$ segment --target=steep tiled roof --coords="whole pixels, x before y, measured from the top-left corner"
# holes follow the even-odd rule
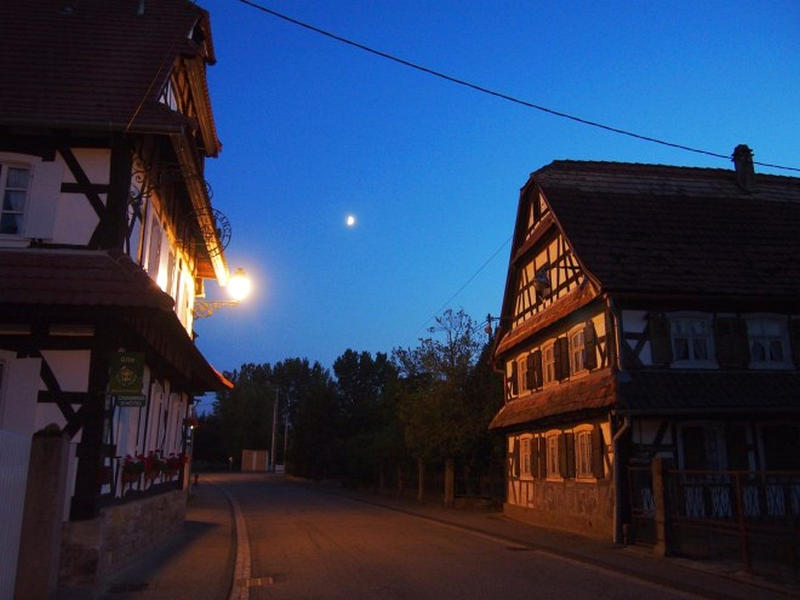
[[[124,254],[98,251],[47,250],[41,249],[0,250],[0,303],[27,305],[101,306],[137,308],[149,308],[170,311],[173,305],[173,299]]]
[[[531,396],[507,402],[490,423],[489,429],[499,429],[530,422],[556,415],[568,414],[589,409],[600,408],[613,404],[615,400],[615,378],[607,369],[576,380],[551,387],[538,392],[534,392]]]
[[[730,170],[603,162],[556,161],[532,174],[532,179],[542,190],[576,255],[606,291],[642,293],[667,293],[772,297],[799,297],[800,290],[800,178],[756,175],[754,193],[747,193],[737,186],[734,172]]]
[[[86,127],[108,130],[124,129],[133,118],[132,131],[177,131],[184,123],[184,119],[156,101],[175,59],[180,55],[195,56],[204,49],[189,39],[191,28],[200,20],[207,20],[207,12],[185,0],[26,0],[25,2],[0,2],[0,69],[5,83],[0,88],[0,124],[33,124],[41,126]],[[206,51],[213,53],[209,39],[205,45]],[[205,59],[213,63],[212,54]]]
[[[633,371],[620,374],[618,384],[619,396],[618,407],[621,412],[649,414],[673,414],[707,412],[766,411],[800,411],[800,373],[792,371],[742,371],[738,372],[720,371],[700,371],[694,372],[672,370],[668,372],[658,371]]]

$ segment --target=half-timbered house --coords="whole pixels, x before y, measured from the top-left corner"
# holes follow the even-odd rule
[[[661,457],[675,469],[706,471],[800,470],[800,260],[800,178],[755,174],[750,150],[742,145],[735,152],[736,170],[602,162],[556,161],[531,174],[520,195],[509,268],[495,350],[495,361],[506,382],[506,400],[490,427],[505,434],[508,457],[506,513],[542,525],[621,540],[623,528],[650,489],[631,491],[637,470],[648,471],[653,457]],[[706,513],[722,506],[720,498],[706,499]],[[800,513],[798,497],[785,502]],[[734,513],[729,495],[727,517]]]
[[[223,252],[229,233],[224,217],[212,208],[210,190],[204,178],[204,161],[220,152],[206,79],[206,68],[215,62],[208,12],[185,0],[34,0],[3,4],[1,11],[0,64],[7,84],[0,86],[0,427],[0,497],[5,508],[0,530],[0,581],[11,587],[18,572],[17,597],[43,597],[59,577],[69,584],[97,583],[181,525],[186,496],[182,458],[189,442],[193,395],[230,385],[205,359],[193,342],[193,306],[209,278],[224,286],[229,274]]]

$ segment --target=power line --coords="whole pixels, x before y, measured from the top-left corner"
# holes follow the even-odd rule
[[[505,246],[509,244],[513,236],[513,234],[497,248],[485,261],[466,281],[457,291],[450,296],[420,328],[417,333],[423,331],[433,319],[461,293],[488,265],[500,252]]]
[[[251,0],[237,0],[241,3],[298,26],[345,44],[405,66],[468,88],[486,94],[558,117],[570,120],[582,124],[629,137],[673,148],[726,160],[730,160],[730,155],[697,148],[645,135],[584,118],[540,105],[460,79],[360,43],[293,18],[268,8]],[[800,168],[756,161],[752,161],[757,165],[783,170],[800,172]]]

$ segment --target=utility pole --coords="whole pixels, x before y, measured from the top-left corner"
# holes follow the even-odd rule
[[[271,431],[271,444],[270,459],[271,471],[275,473],[275,457],[276,435],[276,423],[278,410],[279,398],[279,391],[277,387],[275,390],[275,400],[273,406],[272,433]]]
[[[286,465],[287,461],[286,457],[287,455],[288,433],[288,429],[289,425],[288,421],[289,417],[289,397],[287,393],[287,406],[285,419],[284,442],[284,454],[283,459],[284,469],[284,473],[286,473]]]

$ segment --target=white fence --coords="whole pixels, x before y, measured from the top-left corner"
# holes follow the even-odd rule
[[[19,544],[24,505],[31,440],[29,436],[23,436],[0,429],[0,505],[2,512],[0,519],[0,600],[13,600]]]

